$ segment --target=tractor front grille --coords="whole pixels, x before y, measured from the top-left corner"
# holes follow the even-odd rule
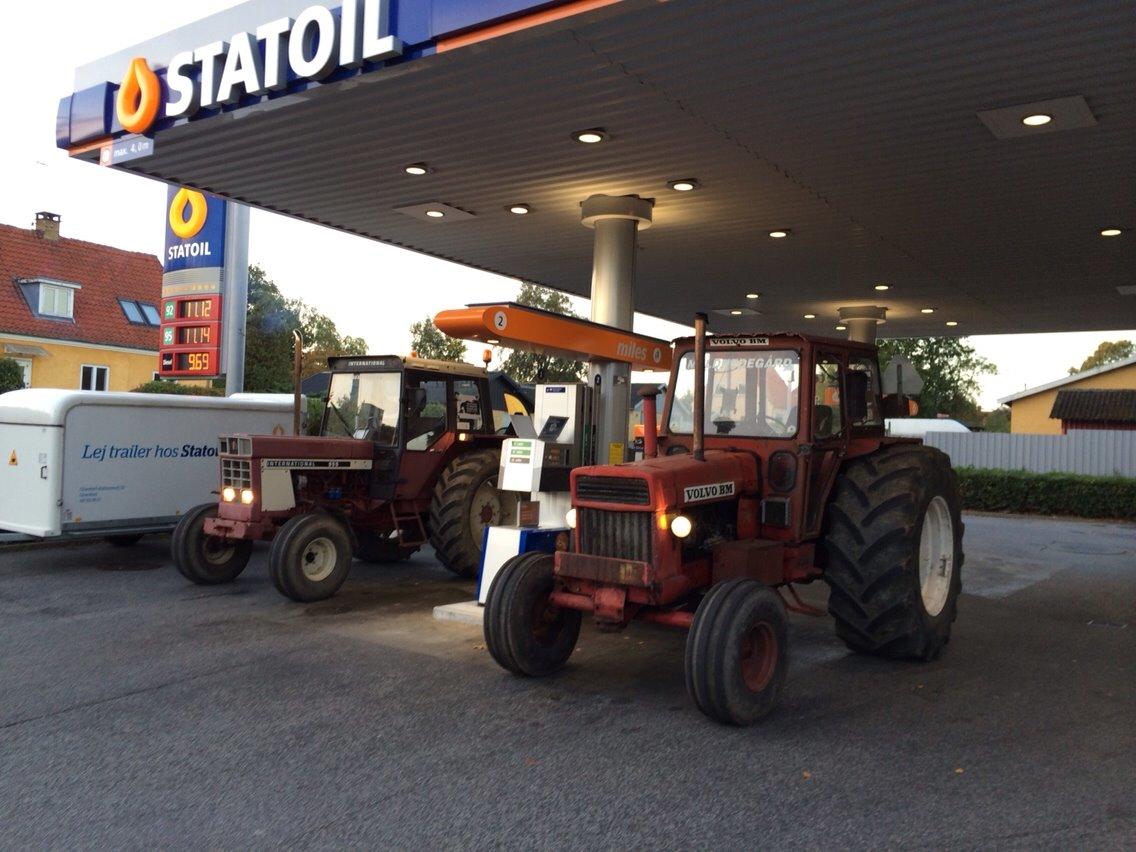
[[[221,487],[230,486],[238,490],[252,487],[251,474],[251,461],[247,459],[229,458],[221,458]]]
[[[626,504],[631,505],[650,505],[650,494],[647,479],[606,476],[581,476],[576,479],[575,490],[576,497],[582,501]]]
[[[652,561],[653,513],[649,512],[612,511],[586,508],[577,508],[577,528],[580,553],[591,555],[647,562]]]

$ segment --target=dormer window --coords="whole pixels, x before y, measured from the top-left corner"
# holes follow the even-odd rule
[[[151,303],[134,300],[119,298],[118,301],[128,321],[132,324],[158,326],[161,322],[157,307]]]
[[[82,287],[76,283],[43,278],[37,279],[16,279],[29,307],[36,316],[42,318],[74,321],[74,293]]]

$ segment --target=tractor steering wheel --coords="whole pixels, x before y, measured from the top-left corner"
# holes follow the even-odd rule
[[[771,437],[785,437],[791,434],[792,430],[787,422],[779,420],[767,414],[759,414],[758,417],[764,420],[772,434]]]

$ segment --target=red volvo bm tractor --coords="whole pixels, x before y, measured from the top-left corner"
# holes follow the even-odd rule
[[[516,497],[496,488],[502,437],[495,434],[486,371],[462,364],[394,356],[354,356],[329,359],[330,383],[319,436],[228,435],[220,438],[220,500],[186,512],[173,533],[171,549],[176,566],[185,577],[199,585],[233,581],[247,565],[254,541],[272,540],[268,566],[273,583],[283,595],[303,603],[333,596],[347,577],[353,555],[370,562],[391,562],[407,558],[429,539],[441,563],[461,578],[477,576],[484,526],[510,521],[515,513]]]
[[[791,585],[822,579],[830,586],[828,609],[839,637],[854,651],[919,660],[934,659],[948,642],[960,588],[963,526],[955,477],[946,455],[915,440],[885,438],[884,416],[875,346],[795,334],[706,336],[704,315],[697,316],[695,338],[677,340],[660,433],[655,433],[654,397],[644,398],[645,458],[637,463],[576,468],[571,475],[570,548],[554,554],[527,553],[507,561],[491,583],[483,622],[487,648],[500,666],[522,677],[548,675],[562,667],[575,647],[584,611],[604,630],[620,630],[636,619],[687,628],[685,671],[688,692],[700,710],[722,723],[753,724],[772,709],[782,689],[788,663],[788,610],[821,614],[802,602]]]

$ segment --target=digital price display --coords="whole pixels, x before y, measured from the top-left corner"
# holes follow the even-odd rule
[[[171,377],[216,377],[220,371],[221,318],[221,296],[174,296],[163,299],[159,357],[159,374]]]

